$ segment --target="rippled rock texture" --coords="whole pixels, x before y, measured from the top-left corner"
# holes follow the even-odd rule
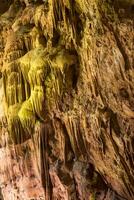
[[[0,0],[0,7],[0,186],[3,200],[102,200],[134,200],[134,94],[133,41],[134,37],[133,22],[134,0],[4,0]]]

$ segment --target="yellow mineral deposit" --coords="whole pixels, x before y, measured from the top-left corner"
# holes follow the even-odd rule
[[[134,199],[134,121],[134,81],[133,58],[133,20],[134,0],[128,0],[9,0],[0,0],[0,7],[0,200],[27,200],[31,199],[36,200],[128,200]]]

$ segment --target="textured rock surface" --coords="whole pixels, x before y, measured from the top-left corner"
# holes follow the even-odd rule
[[[134,80],[133,57],[133,41],[134,37],[133,26],[133,20],[134,0],[128,0],[43,0],[6,0],[0,2],[0,186],[4,200],[39,200],[105,200],[134,200]]]

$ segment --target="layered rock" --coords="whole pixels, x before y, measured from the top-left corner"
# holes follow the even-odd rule
[[[0,15],[0,109],[0,184],[4,200],[30,199],[79,200],[133,200],[134,196],[134,111],[133,105],[134,95],[133,44],[133,14],[134,2],[117,0],[112,1],[92,0],[34,0],[14,0],[1,4]]]

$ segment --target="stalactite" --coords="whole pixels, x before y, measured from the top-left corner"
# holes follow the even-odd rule
[[[0,94],[3,94],[0,98],[0,183],[5,199],[9,199],[9,195],[7,191],[12,191],[10,200],[18,198],[12,195],[19,195],[18,199],[37,199],[39,198],[51,200],[60,199],[82,199],[104,199],[108,200],[117,199],[124,199],[133,200],[133,194],[133,120],[134,116],[133,107],[133,71],[131,55],[132,47],[132,36],[133,22],[131,14],[133,9],[133,4],[128,1],[124,1],[80,0],[54,0],[42,1],[12,0],[9,8],[2,3],[4,10],[10,8],[4,14],[0,6]],[[21,186],[17,183],[21,182]],[[6,157],[6,162],[3,162]]]

